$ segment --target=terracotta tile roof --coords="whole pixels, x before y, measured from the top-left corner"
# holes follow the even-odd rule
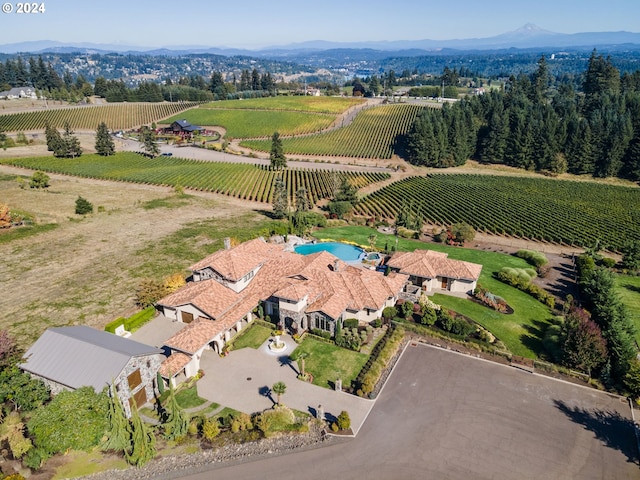
[[[229,250],[224,249],[214,253],[188,268],[192,271],[197,271],[206,268],[211,268],[226,279],[236,282],[263,263],[274,254],[282,252],[283,246],[266,243],[263,239],[257,238],[243,243]]]
[[[203,317],[199,317],[165,342],[166,346],[186,353],[193,354],[212,340],[217,334],[222,332],[219,321],[208,319]]]
[[[321,252],[306,256],[283,251],[281,247],[267,244],[262,240],[255,240],[221,252],[229,261],[229,252],[249,252],[253,257],[247,264],[265,264],[256,274],[245,289],[236,293],[212,279],[193,283],[161,300],[160,305],[176,306],[192,303],[214,319],[198,318],[166,342],[167,346],[188,353],[194,353],[218,335],[230,329],[259,303],[273,296],[298,302],[307,295],[307,312],[321,311],[333,318],[337,318],[347,309],[357,311],[367,308],[377,310],[382,307],[388,298],[396,295],[408,279],[407,275],[393,273],[386,277],[377,272],[347,265],[328,252]],[[194,270],[224,263],[215,254],[190,268]],[[217,316],[209,312],[223,312]],[[259,258],[257,252],[262,252],[263,256]],[[252,244],[248,247],[240,248],[247,244]]]
[[[186,285],[175,292],[158,301],[158,305],[176,307],[188,304],[192,304],[209,316],[213,318],[217,318],[223,314],[232,305],[237,302],[240,297],[239,294],[221,284],[213,279],[196,282],[191,282]]]
[[[437,252],[430,250],[416,250],[413,252],[396,252],[387,264],[391,267],[399,269],[401,273],[413,275],[425,278],[445,277],[450,278],[474,281],[478,280],[482,269],[482,265],[472,263],[463,261],[449,259],[446,253]]]
[[[175,352],[165,360],[161,365],[159,371],[160,375],[166,378],[169,378],[181,372],[184,367],[190,362],[191,358],[190,356],[180,352]]]

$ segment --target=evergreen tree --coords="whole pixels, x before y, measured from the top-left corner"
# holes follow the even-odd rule
[[[287,161],[283,151],[282,141],[281,140],[278,132],[276,130],[272,137],[272,144],[270,154],[270,161],[271,167],[277,170],[284,169],[287,165]]]
[[[273,215],[277,218],[282,219],[287,215],[288,207],[288,197],[286,185],[281,176],[275,179],[274,189],[273,208]]]
[[[346,175],[343,177],[338,190],[335,195],[335,201],[345,201],[350,203],[354,206],[357,202],[357,187],[353,186]]]
[[[132,407],[131,428],[131,445],[125,452],[125,457],[128,463],[139,467],[143,466],[155,457],[157,452],[155,445],[156,441],[154,433],[150,430],[142,420],[137,410]]]
[[[480,158],[483,162],[494,163],[504,163],[508,137],[510,132],[509,131],[508,118],[502,106],[498,107],[500,108],[495,109],[488,122],[486,135],[483,139],[480,152]]]
[[[106,451],[124,452],[131,449],[131,425],[126,416],[120,400],[117,396],[114,384],[112,385],[109,400],[109,414],[108,412],[109,426],[105,438],[101,445],[101,450]]]
[[[189,418],[182,408],[178,405],[173,385],[170,381],[170,391],[168,399],[168,403],[162,423],[164,436],[167,440],[175,440],[183,437],[187,434],[189,422]]]
[[[98,126],[96,133],[96,141],[95,145],[96,151],[99,155],[104,156],[109,156],[115,154],[115,146],[113,140],[109,134],[106,123],[102,122]]]
[[[312,206],[309,200],[307,191],[305,187],[300,187],[295,193],[295,203],[296,213],[301,212],[308,212]]]
[[[60,151],[63,147],[63,141],[61,136],[59,132],[56,128],[52,127],[50,123],[47,120],[45,128],[45,134],[47,146],[48,150],[53,152]]]
[[[140,131],[140,140],[143,144],[143,148],[146,152],[148,154],[152,156],[157,156],[161,152],[156,142],[156,137],[155,132],[148,127],[147,126],[143,126]]]
[[[58,148],[54,150],[54,154],[56,157],[67,158],[73,158],[81,156],[82,150],[80,143],[77,137],[73,135],[73,132],[68,121],[64,124],[64,132],[62,136],[62,141],[58,144]]]

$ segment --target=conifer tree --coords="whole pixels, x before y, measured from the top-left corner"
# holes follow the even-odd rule
[[[96,133],[96,140],[95,145],[96,151],[99,155],[104,156],[109,156],[115,154],[115,146],[113,140],[109,134],[106,123],[102,121],[98,126]]]
[[[109,411],[108,415],[109,423],[109,427],[106,433],[106,438],[101,445],[101,449],[105,451],[109,450],[119,452],[124,452],[130,450],[132,446],[131,443],[131,425],[125,414],[123,407],[115,391],[115,386],[111,385],[111,393],[109,401]]]
[[[177,402],[172,382],[170,382],[170,390],[167,407],[165,411],[163,426],[164,437],[169,440],[174,440],[183,437],[187,434],[189,421],[188,417],[184,411]]]
[[[131,427],[131,445],[125,452],[125,458],[129,464],[140,467],[144,465],[154,458],[157,452],[155,444],[156,440],[154,434],[142,420],[135,407],[132,408]]]
[[[48,152],[49,151],[55,152],[60,150],[62,146],[63,141],[59,131],[55,128],[47,121],[45,128],[45,134],[47,145]]]
[[[270,155],[270,161],[271,167],[278,170],[286,168],[287,164],[287,161],[283,151],[282,141],[281,140],[278,132],[276,130],[272,137],[272,143]]]
[[[274,188],[273,210],[273,214],[275,217],[280,219],[285,217],[287,213],[288,207],[288,198],[286,185],[281,177],[277,177],[275,181]]]

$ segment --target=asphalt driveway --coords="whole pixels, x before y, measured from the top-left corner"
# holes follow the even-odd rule
[[[233,465],[213,467],[208,471],[188,476],[186,472],[180,472],[180,478],[230,480],[263,478],[294,479],[433,479],[614,479],[639,478],[638,453],[627,403],[618,397],[436,348],[418,345],[406,349],[357,438],[344,442],[329,441],[325,447]],[[247,361],[260,361],[261,357],[248,354]],[[226,372],[221,372],[218,382],[228,378]],[[229,373],[242,373],[230,366]]]

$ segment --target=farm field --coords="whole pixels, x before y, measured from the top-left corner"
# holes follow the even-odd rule
[[[10,114],[0,116],[0,129],[9,132],[39,130],[44,130],[47,121],[56,128],[62,128],[67,121],[72,129],[89,130],[95,130],[100,122],[105,122],[110,130],[130,129],[142,125],[151,123],[194,107],[197,103],[164,103],[123,103],[94,106],[67,108],[62,108]]]
[[[297,135],[317,132],[329,126],[335,119],[335,114],[320,114],[295,111],[231,109],[225,110],[218,108],[196,108],[171,117],[163,121],[162,124],[169,124],[177,120],[185,119],[193,125],[206,126],[221,126],[225,128],[227,138],[243,138],[270,137],[276,130],[282,135]]]
[[[266,167],[247,164],[219,162],[208,162],[172,157],[149,158],[132,152],[122,152],[110,157],[102,157],[95,154],[82,156],[72,162],[68,159],[48,157],[3,159],[2,163],[44,171],[90,178],[172,186],[178,185],[191,189],[223,194],[245,200],[267,203],[272,203],[272,188],[277,177],[282,177],[287,185],[291,202],[297,189],[303,187],[307,189],[309,197],[314,203],[333,194],[335,187],[345,175],[357,189],[388,178],[390,174],[373,172],[334,172],[326,170],[309,170],[287,169],[283,171],[273,171]]]
[[[283,146],[285,154],[301,154],[331,156],[342,156],[358,158],[372,158],[389,159],[393,155],[398,136],[407,133],[420,110],[427,107],[415,105],[385,105],[367,109],[362,111],[357,115],[352,123],[344,127],[321,134],[299,138],[291,138],[283,139]],[[261,151],[270,151],[271,143],[267,140],[252,140],[240,142],[241,146]]]
[[[212,102],[201,105],[199,109],[242,109],[265,110],[280,110],[297,111],[317,113],[338,114],[351,107],[363,104],[366,100],[350,97],[338,97],[286,96],[281,97],[273,97],[237,100],[228,100]]]
[[[133,314],[135,289],[143,278],[160,279],[172,273],[181,272],[192,263],[223,247],[223,237],[236,237],[241,241],[253,238],[269,223],[268,219],[252,210],[245,202],[201,192],[178,197],[165,187],[125,183],[115,183],[52,174],[48,192],[19,188],[16,178],[28,173],[0,164],[0,189],[3,199],[11,208],[29,212],[38,225],[55,225],[56,229],[46,229],[24,238],[17,237],[0,244],[0,254],[4,260],[0,263],[0,328],[7,329],[16,336],[22,347],[28,347],[47,327],[82,324],[100,328],[115,318]],[[79,195],[89,200],[96,208],[96,213],[83,217],[74,214],[75,201]]]
[[[426,177],[411,177],[391,184],[363,198],[356,208],[357,213],[371,217],[394,218],[403,205],[412,210],[422,223],[448,225],[465,221],[480,231],[571,245],[590,246],[599,241],[602,248],[618,250],[627,240],[640,240],[640,189],[585,182],[560,181],[551,179],[481,175],[433,174]]]
[[[489,330],[501,340],[511,352],[517,355],[530,358],[538,358],[545,352],[541,342],[542,334],[552,315],[547,307],[530,296],[497,280],[494,276],[502,267],[523,268],[528,265],[525,261],[514,256],[498,253],[422,242],[414,240],[398,238],[398,251],[412,251],[416,249],[428,249],[447,253],[453,259],[461,260],[484,265],[478,282],[493,293],[504,298],[514,310],[513,315],[505,315],[483,306],[459,298],[443,295],[435,295],[433,300],[472,319]],[[371,234],[377,235],[377,248],[383,250],[385,246],[389,249],[395,245],[396,239],[395,235],[384,235],[370,227],[342,227],[326,228],[316,232],[315,236],[320,239],[347,240],[363,245],[368,245],[368,239]]]

